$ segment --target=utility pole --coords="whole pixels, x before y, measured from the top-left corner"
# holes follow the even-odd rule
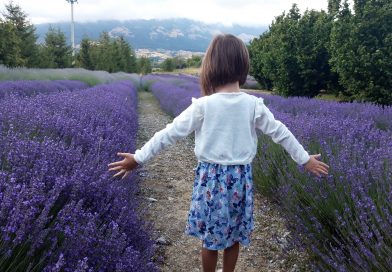
[[[72,52],[72,56],[75,56],[75,46],[74,23],[74,13],[73,6],[75,2],[76,4],[78,0],[65,0],[71,4],[71,40]]]

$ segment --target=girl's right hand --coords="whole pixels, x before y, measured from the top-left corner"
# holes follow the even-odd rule
[[[120,153],[120,152],[116,155],[124,157],[124,159],[120,161],[115,162],[108,164],[108,167],[113,167],[108,170],[111,171],[119,170],[120,171],[113,176],[114,177],[122,175],[123,175],[121,179],[123,179],[127,176],[129,175],[130,171],[138,166],[138,164],[134,158],[134,154],[128,153]]]
[[[322,175],[320,174],[328,175],[328,172],[329,166],[323,162],[318,159],[321,157],[321,154],[316,154],[318,155],[310,155],[310,159],[309,160],[305,165],[305,170],[314,174],[318,176],[319,177]]]

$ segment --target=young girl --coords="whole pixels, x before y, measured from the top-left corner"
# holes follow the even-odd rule
[[[192,198],[185,233],[202,239],[202,263],[204,272],[215,271],[217,262],[217,250],[224,250],[223,259],[223,272],[234,271],[239,252],[239,243],[249,247],[251,234],[254,228],[253,219],[253,204],[252,161],[256,153],[257,145],[257,129],[271,137],[275,143],[281,144],[297,164],[304,165],[305,169],[319,176],[328,173],[328,166],[317,159],[320,155],[309,155],[284,124],[276,120],[260,98],[241,92],[239,86],[245,83],[249,70],[249,56],[245,44],[233,35],[228,34],[215,36],[208,48],[202,63],[200,83],[203,96],[198,99],[192,99],[192,104],[163,129],[155,134],[144,146],[133,154],[127,153],[117,153],[125,159],[109,164],[109,171],[120,171],[113,176],[127,176],[131,170],[145,163],[164,148],[195,131],[195,154],[198,160],[195,176]]]

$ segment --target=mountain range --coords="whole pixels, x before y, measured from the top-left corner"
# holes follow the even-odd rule
[[[218,33],[230,33],[235,35],[247,43],[252,39],[259,36],[267,30],[268,26],[251,27],[238,25],[227,26],[220,24],[208,24],[201,22],[188,19],[178,18],[174,19],[152,19],[148,20],[142,19],[123,21],[112,20],[108,21],[84,22],[84,23],[75,22],[75,43],[79,44],[83,36],[96,41],[104,30],[109,33],[111,37],[117,37],[122,36],[131,44],[134,49],[145,49],[156,50],[161,49],[174,51],[179,50],[198,52],[204,52],[213,36]],[[59,22],[61,23],[41,24],[36,25],[39,42],[43,42],[46,34],[50,26],[57,28],[64,32],[68,40],[70,40],[70,22]]]

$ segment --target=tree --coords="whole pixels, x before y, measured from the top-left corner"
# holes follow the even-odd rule
[[[77,55],[77,59],[81,67],[82,67],[89,70],[93,70],[94,68],[94,66],[91,55],[91,50],[92,46],[91,41],[87,38],[83,38],[81,42],[79,54]]]
[[[305,96],[312,97],[316,95],[323,89],[335,89],[339,87],[336,73],[331,72],[328,47],[330,34],[332,25],[330,16],[323,11],[307,10],[302,17],[295,3],[288,13],[284,13],[276,18],[271,25],[268,31],[262,34],[259,38],[253,39],[249,46],[250,59],[251,63],[250,72],[262,86],[267,89],[273,89],[279,94],[286,96]]]
[[[340,6],[341,0],[328,0],[328,14],[332,15],[333,16],[334,16],[339,12],[340,8]]]
[[[47,33],[46,32],[45,40],[44,53],[49,61],[48,68],[66,68],[71,66],[72,55],[72,51],[71,47],[67,45],[66,40],[65,34],[58,28],[50,27]]]
[[[201,56],[194,55],[193,54],[191,58],[186,60],[186,67],[192,67],[199,68],[201,65],[202,60]]]
[[[145,57],[142,57],[137,60],[137,69],[138,73],[145,74],[151,73],[152,71],[152,67],[151,60],[149,58]]]
[[[277,64],[275,60],[269,52],[270,52],[272,48],[271,37],[270,39],[271,32],[265,32],[258,38],[253,39],[251,43],[248,45],[248,49],[250,57],[250,74],[257,80],[261,87],[268,90],[272,90],[273,86],[273,82],[272,79],[274,78],[273,73],[274,69],[270,69],[273,67],[276,67]]]
[[[162,70],[166,71],[171,72],[175,69],[175,63],[173,58],[168,58],[164,60],[161,65]]]
[[[352,13],[346,0],[337,15],[337,19],[334,23],[331,35],[331,42],[330,51],[332,56],[331,63],[334,70],[339,74],[340,82],[346,89],[344,94],[349,96],[352,100],[369,101],[381,104],[392,104],[392,91],[391,93],[392,82],[392,2],[388,0],[382,0],[374,1],[368,0],[354,1],[354,13]]]
[[[111,41],[108,32],[102,32],[100,36],[100,38],[95,46],[94,45],[92,56],[93,54],[93,61],[95,65],[95,70],[102,70],[110,72],[112,72],[113,66],[112,52],[113,48],[111,45]]]
[[[9,22],[6,22],[0,19],[0,64],[10,67],[15,67],[22,66],[26,63],[21,54],[20,48],[21,40],[16,34],[15,26]]]
[[[116,43],[118,44],[119,48],[120,61],[120,65],[119,66],[121,71],[132,73],[138,72],[137,71],[136,55],[131,46],[128,42],[126,42],[124,38],[121,35],[121,37],[117,39]]]
[[[299,21],[298,26],[299,31],[298,36],[298,41],[297,46],[298,50],[297,55],[297,60],[299,67],[300,75],[303,80],[302,88],[306,91],[309,96],[313,96],[318,94],[321,89],[328,89],[330,92],[342,89],[338,82],[338,75],[332,71],[329,63],[330,55],[328,49],[332,24],[331,17],[323,11],[318,11],[312,10],[306,12]]]
[[[22,11],[21,7],[10,2],[10,3],[5,5],[6,11],[3,15],[5,22],[14,25],[14,32],[16,37],[22,42],[18,44],[20,55],[21,61],[17,65],[22,64],[23,66],[32,67],[36,66],[38,61],[38,52],[36,43],[37,39],[35,32],[35,28],[27,19],[27,14]]]

